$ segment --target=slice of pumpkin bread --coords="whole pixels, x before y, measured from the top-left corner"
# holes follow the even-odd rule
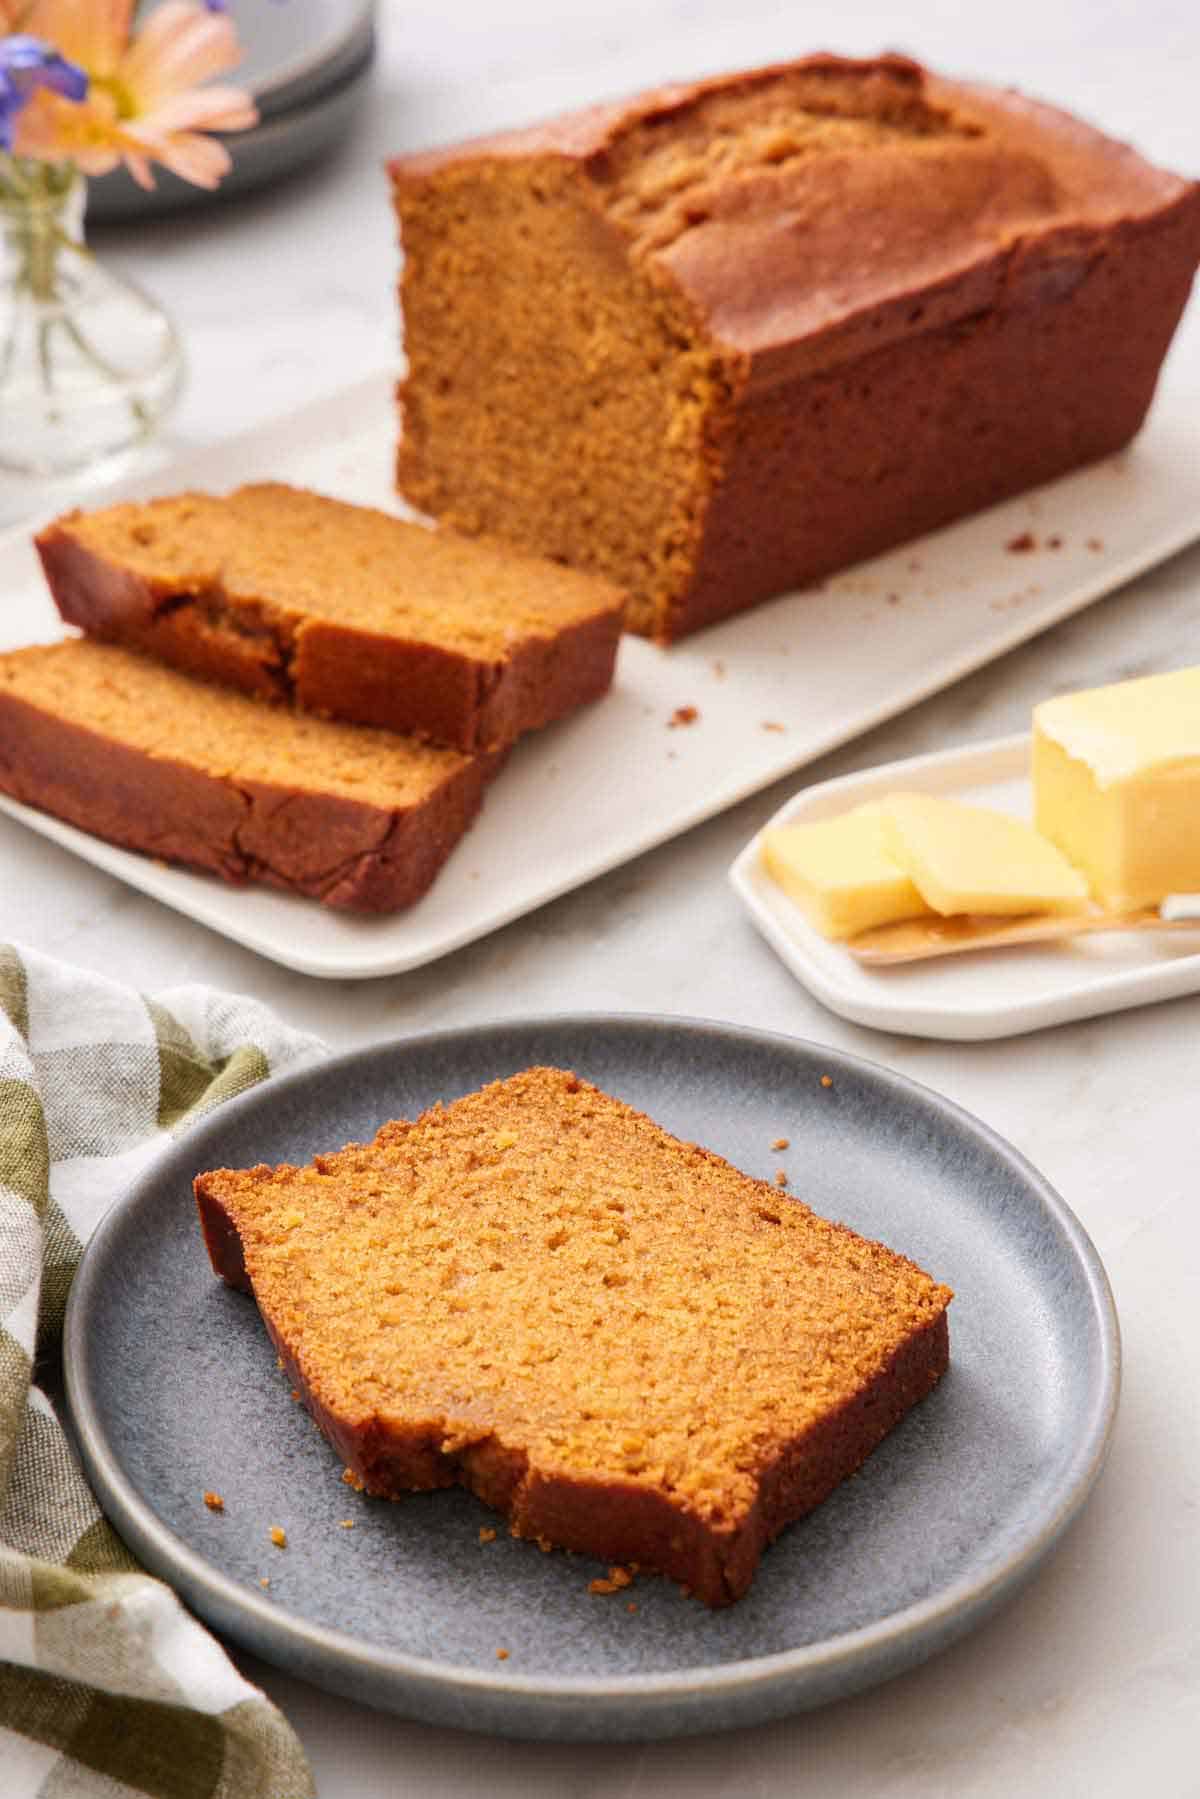
[[[262,482],[221,497],[198,493],[66,514],[35,539],[51,591],[62,617],[93,635],[140,649],[181,669],[350,722],[378,725],[465,750],[499,747],[602,695],[612,683],[623,597],[605,582],[503,546],[470,540],[282,484]]]
[[[846,1478],[947,1368],[949,1292],[900,1255],[823,1218],[565,1071],[534,1067],[409,1122],[386,1123],[370,1145],[350,1145],[309,1165],[209,1171],[194,1182],[202,1226],[215,1271],[253,1293],[286,1370],[355,1481],[377,1496],[463,1484],[508,1517],[514,1534],[667,1573],[716,1607],[746,1592],[766,1543]]]
[[[179,673],[115,645],[76,639],[0,654],[0,791],[123,847],[206,870],[234,883],[260,882],[344,908],[384,913],[411,904],[424,893],[477,813],[486,784],[503,755],[470,756],[369,727],[339,724],[260,702]]]

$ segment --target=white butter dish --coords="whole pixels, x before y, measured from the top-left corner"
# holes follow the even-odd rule
[[[1200,915],[1194,932],[1096,933],[1056,942],[987,950],[887,968],[864,967],[841,945],[821,936],[762,866],[760,832],[743,850],[730,869],[730,882],[762,933],[797,979],[828,1008],[853,1022],[903,1034],[957,1040],[997,1038],[1200,991]],[[1030,737],[1022,735],[896,762],[804,789],[787,802],[763,827],[828,818],[899,789],[946,795],[1031,819]],[[1182,916],[1176,906],[1200,907],[1195,896],[1175,896],[1164,905],[1164,916]]]

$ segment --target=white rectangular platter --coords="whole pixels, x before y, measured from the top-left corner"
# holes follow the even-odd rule
[[[39,813],[0,799],[2,810],[147,894],[285,966],[324,978],[378,977],[426,964],[687,829],[976,668],[1181,548],[1200,532],[1200,428],[1191,395],[1166,389],[1132,450],[871,561],[810,591],[782,597],[665,651],[634,637],[623,640],[614,693],[586,712],[522,742],[488,795],[483,814],[422,902],[383,920],[353,917],[261,889],[240,889],[115,848]],[[398,511],[391,483],[395,428],[390,379],[380,376],[237,439],[186,457],[104,497],[140,496],[195,487],[221,492],[249,478],[284,480]],[[0,649],[57,637],[63,632],[42,582],[27,528],[0,538]],[[1035,548],[1013,549],[1029,533]]]
[[[763,934],[796,977],[827,1007],[854,1022],[901,1034],[960,1040],[998,1038],[1200,990],[1200,926],[1171,933],[1099,933],[1057,942],[968,953],[888,968],[866,968],[842,946],[821,936],[761,866],[761,832],[745,848],[730,869],[730,881]],[[828,818],[897,790],[929,792],[992,807],[1031,821],[1030,738],[1024,735],[887,764],[809,788],[789,800],[763,827]]]

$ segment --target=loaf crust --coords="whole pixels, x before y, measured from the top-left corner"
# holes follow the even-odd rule
[[[353,911],[388,912],[410,905],[426,891],[474,817],[503,753],[472,757],[372,730],[310,719],[209,686],[112,645],[75,640],[0,655],[0,791],[125,848],[207,871],[235,884],[261,883]],[[353,779],[336,778],[339,762]]]
[[[611,686],[621,621],[621,596],[606,583],[496,545],[484,545],[281,484],[262,482],[221,497],[195,493],[68,514],[41,530],[35,541],[51,593],[63,618],[94,636],[136,648],[185,671],[346,721],[377,725],[464,750],[499,748],[599,697]]]
[[[948,1366],[947,1290],[890,1250],[854,1235],[560,1069],[530,1069],[409,1123],[386,1124],[370,1146],[352,1145],[309,1166],[206,1171],[194,1181],[200,1219],[214,1271],[254,1295],[286,1373],[357,1484],[382,1497],[462,1483],[508,1517],[514,1534],[671,1575],[714,1607],[745,1593],[766,1544],[850,1474]]]
[[[393,161],[390,169],[406,262],[401,292],[409,373],[402,383],[398,486],[415,505],[464,530],[494,532],[627,585],[632,627],[667,640],[1121,448],[1140,427],[1200,254],[1200,190],[1065,114],[1010,93],[938,78],[899,56],[860,62],[825,56],[644,94],[525,130]]]

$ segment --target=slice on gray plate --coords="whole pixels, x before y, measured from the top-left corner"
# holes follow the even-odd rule
[[[184,1139],[99,1227],[73,1288],[65,1335],[67,1391],[86,1466],[104,1508],[135,1553],[218,1631],[277,1665],[350,1697],[432,1722],[520,1736],[579,1740],[652,1738],[745,1725],[831,1700],[900,1673],[961,1637],[1031,1574],[1085,1501],[1105,1457],[1119,1390],[1119,1334],[1105,1272],[1077,1219],[1015,1150],[953,1104],[882,1067],[793,1039],[680,1019],[560,1017],[417,1037],[346,1056],[234,1099]],[[461,1490],[374,1501],[349,1492],[337,1457],[292,1399],[252,1299],[214,1278],[198,1227],[190,1179],[203,1168],[310,1159],[316,1151],[370,1138],[378,1125],[536,1063],[566,1067],[765,1179],[785,1161],[793,1190],[820,1212],[887,1243],[953,1286],[950,1371],[847,1483],[767,1550],[750,1593],[730,1609],[710,1613],[668,1581],[646,1576],[614,1600],[588,1591],[600,1564],[511,1540],[482,1505]],[[268,1530],[286,1529],[287,1554],[273,1550]],[[221,1515],[205,1508],[205,1489],[223,1494]]]

